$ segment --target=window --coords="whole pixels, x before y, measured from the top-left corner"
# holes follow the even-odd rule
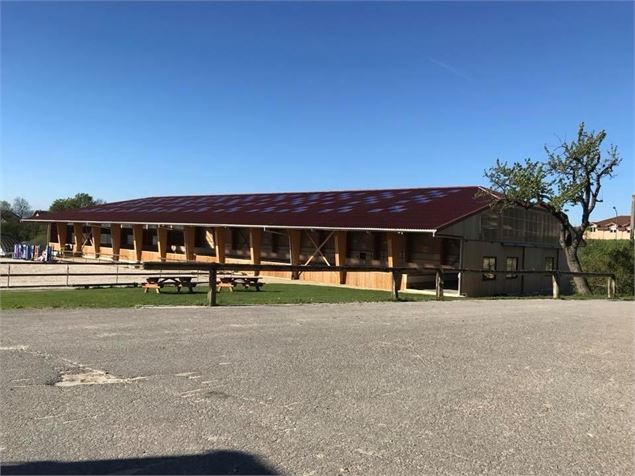
[[[486,256],[483,259],[483,271],[490,270],[496,270],[496,257]],[[483,273],[483,280],[496,280],[496,273]]]
[[[555,258],[553,257],[546,257],[545,260],[545,270],[547,271],[551,271],[555,270]]]
[[[107,247],[111,247],[112,245],[112,241],[111,228],[101,227],[100,240],[100,244]]]
[[[506,260],[506,271],[517,271],[518,269],[518,258],[516,257],[507,257]],[[514,273],[509,273],[507,274],[506,275],[506,279],[516,279],[519,275]]]

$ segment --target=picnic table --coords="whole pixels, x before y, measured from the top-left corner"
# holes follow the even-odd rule
[[[228,288],[232,293],[236,285],[242,285],[245,290],[253,286],[258,292],[264,284],[261,277],[257,276],[249,276],[241,274],[224,274],[217,276],[217,291],[221,291],[224,288]]]
[[[176,287],[179,294],[183,287],[187,287],[190,293],[193,292],[193,288],[198,284],[193,282],[193,276],[187,276],[179,275],[177,276],[151,276],[146,278],[146,283],[143,284],[144,293],[147,293],[149,289],[155,289],[156,293],[160,293],[160,289],[167,285],[171,285]]]

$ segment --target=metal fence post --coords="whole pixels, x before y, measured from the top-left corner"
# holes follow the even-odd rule
[[[116,279],[115,284],[118,284],[118,275],[119,267],[119,263],[117,260],[116,267]]]
[[[8,264],[7,282],[7,288],[11,287],[10,286],[10,276],[11,266],[12,265]]]
[[[69,284],[69,264],[67,264],[66,269],[66,285],[68,288]]]

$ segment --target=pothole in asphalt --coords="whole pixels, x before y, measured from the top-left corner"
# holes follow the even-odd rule
[[[78,371],[60,373],[61,379],[53,383],[54,386],[63,387],[69,387],[81,385],[125,384],[126,383],[130,383],[144,378],[145,377],[125,378],[121,378],[107,373],[109,372],[85,368]]]

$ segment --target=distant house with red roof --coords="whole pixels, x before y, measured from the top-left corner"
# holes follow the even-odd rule
[[[593,222],[590,225],[585,234],[585,239],[606,239],[610,240],[621,239],[630,239],[631,223],[631,217],[627,215],[622,215]]]
[[[242,263],[279,263],[311,265],[441,266],[485,269],[485,273],[446,274],[445,290],[469,296],[531,294],[551,291],[550,275],[518,275],[513,272],[519,269],[567,269],[558,245],[559,223],[543,210],[514,208],[497,215],[489,206],[494,199],[477,186],[449,187],[311,192],[152,197],[104,204],[81,209],[37,213],[28,220],[49,223],[49,242],[56,249],[71,248],[76,255],[125,262],[163,261],[184,261]],[[295,279],[378,289],[391,289],[391,274],[378,272],[350,273],[304,271]],[[401,281],[401,289],[434,289],[433,278],[406,274]],[[289,279],[290,272],[262,273]],[[506,275],[487,273],[491,269],[509,271]]]

